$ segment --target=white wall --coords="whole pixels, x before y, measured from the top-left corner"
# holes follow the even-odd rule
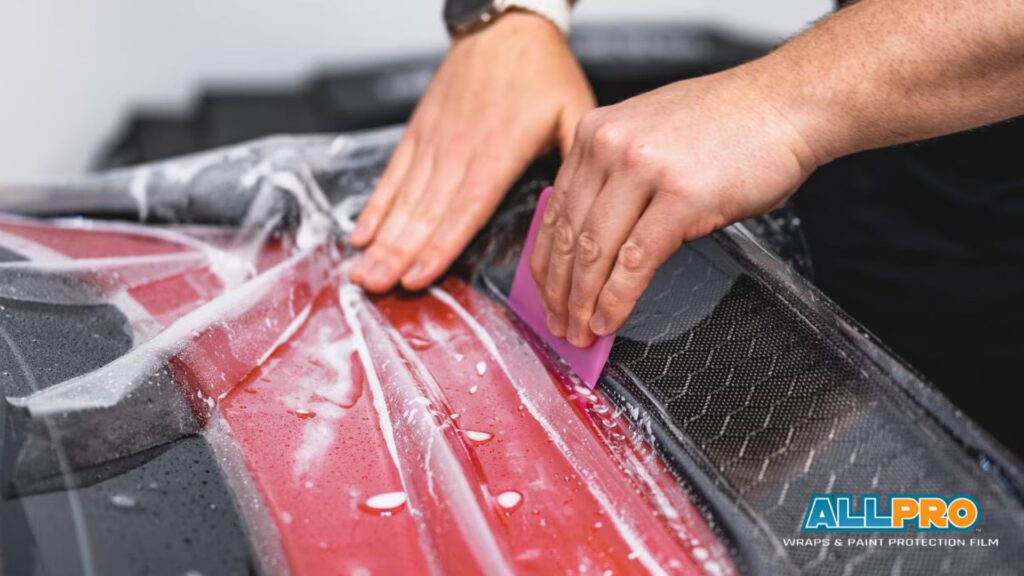
[[[0,181],[27,180],[72,175],[83,170],[101,143],[113,133],[129,110],[137,105],[185,107],[194,91],[208,82],[292,82],[323,64],[441,50],[447,38],[439,19],[441,0],[0,0]],[[776,37],[788,36],[829,9],[830,0],[581,0],[576,21],[624,19],[673,19],[710,22]]]

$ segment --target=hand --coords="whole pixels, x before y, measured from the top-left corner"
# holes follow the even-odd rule
[[[573,147],[557,176],[554,193],[545,213],[531,263],[532,274],[540,286],[550,331],[579,347],[589,347],[596,335],[608,335],[619,328],[659,267],[684,243],[736,221],[771,210],[791,195],[817,165],[814,154],[795,127],[760,87],[765,85],[745,66],[714,75],[675,83],[616,105],[597,109],[582,117]]]
[[[387,291],[400,282],[409,291],[425,288],[443,273],[489,218],[517,177],[536,156],[557,142],[565,154],[570,148],[578,118],[595,106],[591,90],[561,31],[540,16],[512,10],[486,29],[456,40],[426,92],[349,239],[354,247],[366,248],[350,270],[350,279],[372,291]]]

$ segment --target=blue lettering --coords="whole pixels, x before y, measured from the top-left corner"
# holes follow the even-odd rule
[[[866,495],[862,497],[865,521],[865,527],[870,528],[888,528],[892,527],[892,520],[891,515],[887,516],[879,514],[879,500],[877,496],[870,496]]]
[[[813,498],[809,506],[804,525],[804,530],[820,530],[824,529],[828,530],[837,528],[836,514],[833,508],[831,500],[827,497],[823,496]]]
[[[838,513],[838,523],[840,527],[852,529],[861,528],[865,528],[865,520],[864,516],[859,516],[852,513],[853,502],[851,497],[845,496],[836,496]]]

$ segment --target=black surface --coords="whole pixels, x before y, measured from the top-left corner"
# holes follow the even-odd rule
[[[795,198],[815,266],[815,281],[821,289],[935,383],[960,407],[1019,454],[1024,454],[1024,436],[1016,403],[999,400],[1020,382],[1020,358],[1024,348],[1024,177],[1020,144],[1024,139],[1024,118],[998,125],[917,144],[872,151],[838,160],[815,173]]]
[[[126,470],[123,466],[82,488],[18,497],[0,495],[0,574],[183,574],[193,569],[205,574],[245,574],[259,571],[256,558],[217,459],[203,437],[190,437],[148,453]],[[123,314],[111,305],[73,306],[0,299],[0,394],[17,397],[47,387],[99,367],[130,350],[131,331]],[[15,253],[0,250],[0,261],[20,259]],[[43,295],[51,289],[41,284],[36,292]],[[69,287],[60,279],[62,293]]]
[[[191,110],[180,115],[149,110],[138,113],[98,156],[95,167],[110,168],[169,158],[187,152],[229,145],[266,135],[341,132],[405,123],[438,64],[439,57],[412,57],[404,60],[342,66],[313,78],[308,83],[288,89],[257,87],[211,88],[197,99]],[[671,81],[717,71],[756,57],[765,51],[768,44],[705,28],[673,25],[583,26],[575,27],[571,41],[601,105],[610,104]]]

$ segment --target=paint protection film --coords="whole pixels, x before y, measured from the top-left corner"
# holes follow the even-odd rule
[[[16,566],[75,566],[80,573],[136,570],[155,557],[127,558],[114,552],[118,539],[165,543],[188,537],[176,526],[137,535],[118,530],[128,513],[154,520],[176,501],[180,516],[204,522],[214,534],[189,547],[237,550],[234,566],[218,567],[201,554],[162,553],[183,570],[408,573],[822,573],[1011,571],[1021,563],[1021,478],[1017,463],[738,226],[688,245],[661,271],[620,334],[598,390],[590,392],[506,310],[503,302],[537,193],[554,175],[550,158],[534,165],[443,282],[424,293],[369,296],[345,280],[352,252],[344,240],[400,132],[384,130],[338,137],[276,138],[190,157],[92,176],[73,183],[2,191],[0,226],[0,295],[4,350],[2,470],[4,507],[25,529],[0,528],[0,557],[7,563],[19,538],[32,540],[46,515],[33,505],[41,498],[61,498],[46,510],[70,510],[69,546],[56,553],[45,537],[34,537],[34,555]],[[983,533],[1003,540],[997,549],[788,546],[812,493],[970,493],[983,508]],[[196,446],[162,480],[155,466],[190,442]]]
[[[2,265],[6,372],[2,471],[4,505],[23,520],[0,532],[1,556],[14,572],[32,564],[88,573],[131,572],[156,564],[213,573],[247,570],[358,573],[682,572],[735,573],[728,550],[680,482],[607,397],[589,390],[534,348],[500,301],[474,280],[486,254],[471,249],[453,274],[425,293],[370,296],[347,281],[345,272],[353,253],[344,240],[400,132],[388,130],[341,137],[273,139],[163,163],[99,174],[76,183],[5,191],[0,243],[12,256]],[[143,538],[155,548],[188,540],[188,549],[240,548],[238,563],[225,567],[172,547],[160,557],[128,557],[116,551]],[[68,509],[73,545],[57,553],[38,529],[47,513],[32,506],[39,498],[59,498],[47,510]],[[196,541],[187,524],[161,523],[170,502],[220,537]],[[164,478],[156,467],[164,456],[191,441],[190,455]],[[130,514],[160,528],[138,535],[117,530]],[[57,371],[29,358],[44,355],[52,366],[65,356],[91,359]],[[230,494],[226,504],[196,489],[195,477]],[[34,541],[31,561],[10,555],[18,538]],[[204,517],[224,515],[231,530]]]

